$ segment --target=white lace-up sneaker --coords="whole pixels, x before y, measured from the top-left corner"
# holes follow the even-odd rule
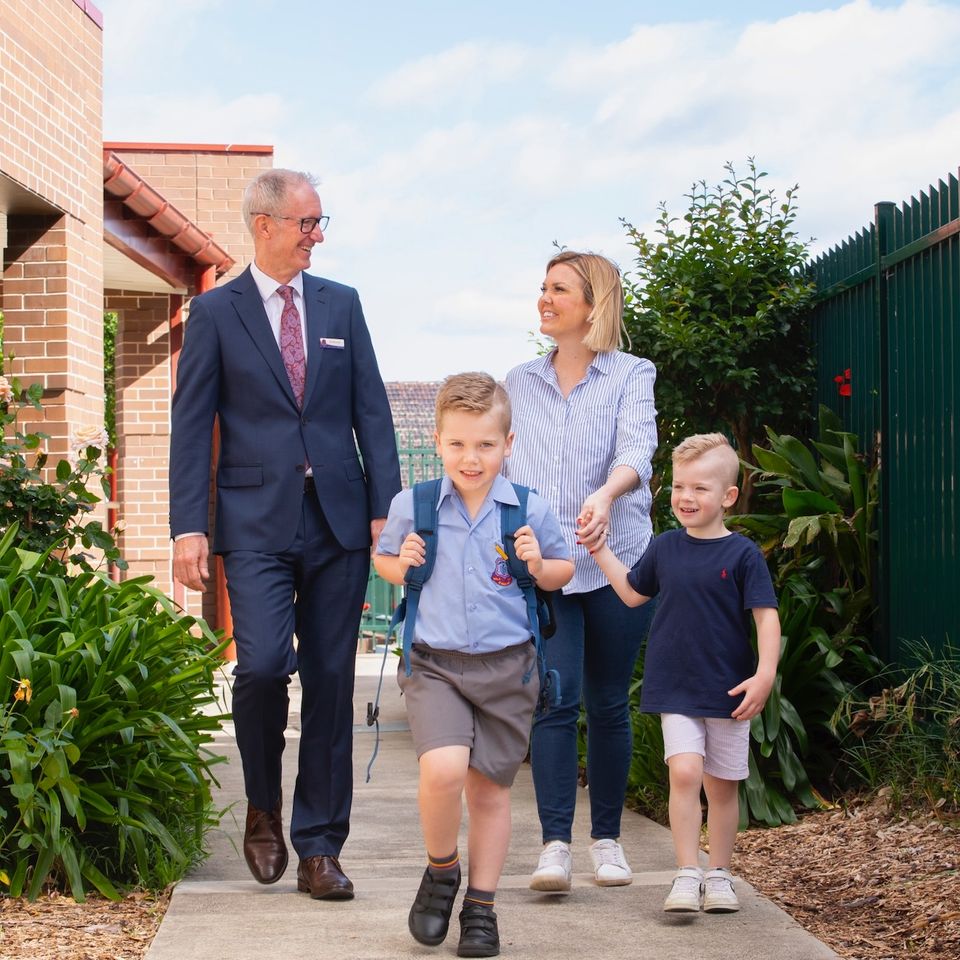
[[[563,841],[555,840],[546,844],[540,856],[537,868],[532,875],[529,885],[530,889],[548,892],[558,892],[571,890],[572,860],[569,844]]]
[[[738,899],[734,889],[733,878],[729,871],[723,868],[716,868],[708,871],[704,878],[704,891],[703,908],[705,912],[721,913],[738,911],[740,907]]]
[[[665,912],[699,912],[701,904],[701,897],[703,890],[703,872],[698,868],[685,867],[678,870],[673,881],[670,892],[665,900],[663,908]]]
[[[594,866],[596,882],[602,886],[614,886],[627,885],[632,882],[632,871],[626,860],[622,846],[615,839],[600,839],[591,845],[590,851]]]

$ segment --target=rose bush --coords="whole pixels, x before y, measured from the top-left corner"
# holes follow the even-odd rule
[[[38,552],[56,552],[61,559],[81,569],[94,569],[106,562],[125,569],[127,565],[120,555],[113,536],[92,513],[102,498],[89,488],[98,480],[104,497],[109,497],[109,469],[106,465],[107,433],[102,426],[86,425],[74,428],[72,440],[73,462],[62,458],[53,468],[43,444],[50,437],[39,431],[25,432],[21,425],[23,413],[31,408],[41,410],[42,386],[36,383],[24,388],[17,377],[0,376],[0,528],[0,533],[18,524],[17,541],[21,547]]]

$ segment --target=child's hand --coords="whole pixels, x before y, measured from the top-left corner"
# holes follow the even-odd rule
[[[609,521],[609,515],[612,499],[599,491],[597,491],[585,499],[578,514],[576,535],[578,543],[586,547],[590,553],[595,552],[605,541],[608,533]]]
[[[417,567],[425,563],[425,542],[417,533],[411,532],[405,539],[400,548],[398,556],[403,574],[410,567]]]
[[[517,530],[515,534],[515,548],[518,559],[527,563],[530,574],[536,579],[542,571],[543,560],[538,541],[532,529],[528,524]]]
[[[761,713],[769,696],[776,676],[768,676],[759,672],[727,692],[732,697],[743,695],[743,700],[731,715],[733,719],[747,721]]]

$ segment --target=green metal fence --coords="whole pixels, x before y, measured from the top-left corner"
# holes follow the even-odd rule
[[[383,643],[390,620],[402,596],[402,588],[386,582],[377,575],[371,562],[368,577],[368,583],[360,628],[359,648],[371,651],[379,644]],[[420,446],[398,446],[402,482],[405,488],[421,480],[436,478],[442,474],[442,462],[436,454],[434,446],[425,440]]]
[[[874,222],[811,264],[820,299],[811,317],[818,367],[818,401],[839,412],[847,428],[859,434],[865,447],[873,446],[881,460],[881,535],[878,586],[883,653],[891,662],[908,662],[907,643],[922,640],[941,651],[947,639],[957,643],[960,620],[960,564],[958,560],[960,448],[956,418],[960,359],[960,188],[955,176],[906,202],[876,204]]]

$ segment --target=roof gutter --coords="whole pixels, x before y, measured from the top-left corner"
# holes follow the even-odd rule
[[[104,150],[104,192],[118,199],[137,216],[149,223],[155,230],[199,264],[215,267],[217,276],[222,276],[234,266],[235,262],[214,240],[171,204],[118,156],[110,150]]]

